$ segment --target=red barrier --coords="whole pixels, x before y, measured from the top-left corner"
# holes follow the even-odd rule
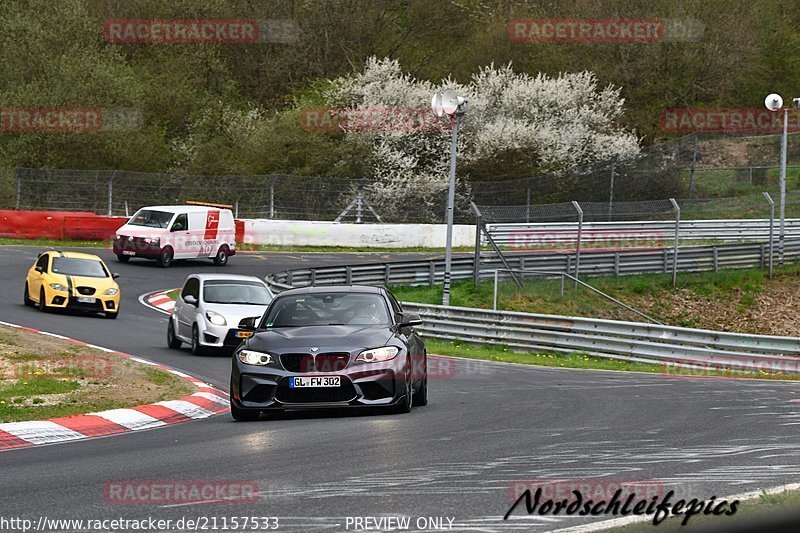
[[[60,239],[83,240],[111,240],[114,236],[116,230],[127,222],[127,217],[118,217],[102,216],[87,212],[30,211],[0,210],[0,237],[27,239]],[[244,221],[235,219],[236,237],[236,242],[241,244],[244,240]]]
[[[25,239],[63,239],[86,240],[108,240],[112,238],[116,230],[126,222],[126,217],[115,217],[101,216],[87,212],[22,211],[12,210],[0,210],[0,236],[5,237]]]

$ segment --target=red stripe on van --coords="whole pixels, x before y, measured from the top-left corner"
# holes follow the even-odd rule
[[[205,229],[204,240],[216,239],[218,234],[220,214],[220,210],[209,209],[207,216],[206,226]]]

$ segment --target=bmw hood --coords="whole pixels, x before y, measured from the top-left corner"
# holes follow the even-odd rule
[[[256,350],[290,351],[313,347],[319,347],[321,351],[330,351],[334,350],[351,352],[364,349],[384,346],[393,337],[393,332],[386,326],[360,325],[342,325],[340,326],[309,326],[260,330],[247,342],[249,348]]]

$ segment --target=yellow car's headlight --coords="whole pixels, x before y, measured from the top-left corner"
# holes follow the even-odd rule
[[[119,292],[117,288],[109,288],[103,293],[106,295],[112,296],[117,294]]]
[[[58,283],[51,283],[50,286],[53,290],[58,291],[64,292],[68,291],[68,287]]]

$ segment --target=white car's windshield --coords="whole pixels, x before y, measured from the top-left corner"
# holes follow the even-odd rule
[[[266,306],[273,300],[272,296],[267,288],[259,283],[243,281],[219,280],[209,280],[204,283],[203,296],[203,300],[208,303],[250,305],[259,305]]]
[[[133,216],[128,223],[129,225],[159,228],[167,228],[169,223],[173,216],[173,213],[151,210],[142,209]]]

